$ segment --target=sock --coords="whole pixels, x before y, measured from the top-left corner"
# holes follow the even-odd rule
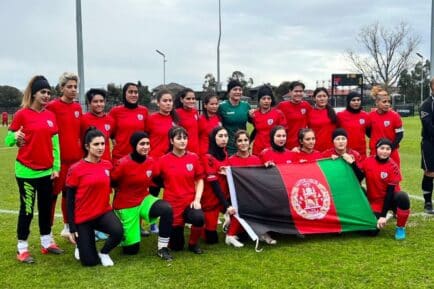
[[[191,229],[189,241],[189,245],[195,245],[197,244],[200,237],[202,233],[203,229],[203,227],[200,227],[192,226]]]
[[[406,210],[404,210],[397,208],[397,227],[405,227],[406,224],[409,216],[410,214],[410,209]]]
[[[433,182],[433,178],[424,175],[422,181],[422,189],[425,202],[426,203],[431,203],[432,201]]]
[[[51,234],[47,234],[49,235],[41,235],[41,237],[40,238],[42,247],[47,248],[53,243],[53,239]]]
[[[68,222],[67,209],[67,198],[66,198],[62,196],[61,205],[63,220],[64,223],[67,223]]]
[[[17,249],[19,254],[20,254],[24,252],[28,251],[28,241],[26,240],[18,240]]]
[[[69,233],[69,224],[68,223],[64,223],[64,230],[67,230]]]
[[[168,244],[170,239],[168,236],[167,238],[161,237],[159,235],[157,245],[158,250],[159,250],[165,247],[168,247]]]

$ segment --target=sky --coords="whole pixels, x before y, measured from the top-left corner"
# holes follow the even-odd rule
[[[429,58],[430,52],[431,0],[367,0],[363,1],[347,0],[306,0],[302,1],[280,0],[221,0],[222,35],[220,49],[220,76],[224,89],[228,78],[235,69],[254,79],[254,86],[266,83],[278,85],[283,81],[302,80],[311,88],[315,88],[317,83],[327,85],[332,73],[356,73],[344,53],[349,49],[363,52],[355,38],[362,27],[376,22],[390,29],[402,22],[408,23],[421,40],[418,52]],[[163,58],[155,50],[159,50],[166,54],[166,83],[175,82],[197,90],[201,89],[206,74],[211,73],[217,77],[218,0],[82,0],[82,18],[84,61],[84,81],[86,90],[92,87],[105,87],[107,83],[121,84],[138,80],[152,88],[163,83]],[[16,0],[0,0],[0,29],[2,37],[0,44],[0,85],[11,85],[23,90],[30,78],[36,74],[45,75],[54,87],[59,77],[65,71],[77,72],[77,60],[75,0],[40,0],[36,1]]]

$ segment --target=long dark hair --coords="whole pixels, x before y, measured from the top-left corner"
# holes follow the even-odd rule
[[[94,138],[99,137],[103,137],[105,140],[105,137],[103,133],[95,127],[94,126],[90,126],[86,131],[83,138],[82,147],[85,152],[86,152],[86,156],[87,156],[89,152],[86,146],[90,144]]]
[[[218,97],[216,93],[212,91],[213,92],[207,92],[203,100],[202,107],[203,108],[202,112],[206,119],[209,120],[209,116],[207,111],[205,107],[210,101],[212,98],[216,98],[218,101]]]
[[[165,89],[161,89],[163,90],[158,91],[157,96],[157,100],[159,103],[163,95],[167,94],[171,95],[173,101],[173,95],[171,91]],[[173,123],[178,124],[179,122],[179,117],[176,112],[174,107],[173,107],[170,113],[170,115],[172,119]]]
[[[216,142],[216,136],[220,130],[225,130],[227,131],[224,127],[220,126],[218,126],[213,129],[209,135],[209,144],[208,153],[215,157],[217,159],[221,161],[225,159],[227,156],[227,154],[224,148],[219,147]]]
[[[273,127],[270,132],[270,144],[273,150],[280,152],[283,152],[285,149],[285,145],[282,147],[277,145],[274,141],[274,137],[278,130],[284,130],[286,134],[286,128],[280,125],[276,125],[278,126]]]
[[[336,124],[337,120],[336,113],[332,106],[327,102],[326,106],[327,112],[327,114],[332,123]],[[315,89],[313,93],[313,97],[314,99],[319,92],[323,92],[328,96],[326,97],[330,98],[330,96],[327,89],[323,87],[319,87]]]
[[[310,128],[301,128],[298,132],[298,141],[301,148],[302,144],[304,138],[306,134],[306,133],[311,132],[315,132]]]
[[[173,145],[170,141],[171,140],[173,140],[176,136],[180,135],[182,136],[186,136],[188,140],[188,133],[183,127],[179,126],[174,126],[169,130],[168,135],[169,139],[169,151],[170,153],[173,149]]]
[[[182,108],[183,106],[183,104],[181,100],[184,99],[187,94],[191,92],[192,93],[194,94],[194,90],[193,90],[189,88],[186,88],[182,90],[176,95],[176,97],[174,101],[174,107],[177,108]]]

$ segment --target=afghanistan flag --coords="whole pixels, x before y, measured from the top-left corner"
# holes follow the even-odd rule
[[[227,175],[231,196],[232,204],[237,210],[239,220],[255,241],[257,236],[252,235],[246,227],[246,222],[258,236],[269,231],[287,234],[309,234],[343,232],[376,229],[377,221],[351,167],[342,159],[333,160],[325,159],[314,163],[298,164],[283,164],[268,168],[262,167],[231,167],[228,171]]]

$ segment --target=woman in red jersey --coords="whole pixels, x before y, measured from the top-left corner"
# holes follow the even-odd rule
[[[54,219],[55,208],[58,195],[62,192],[62,201],[61,205],[64,225],[64,229],[60,233],[62,237],[69,238],[69,230],[67,214],[65,187],[66,176],[70,166],[81,159],[83,155],[81,147],[80,126],[80,121],[82,114],[82,109],[79,103],[76,102],[79,79],[77,74],[66,72],[59,77],[59,85],[61,92],[61,96],[53,100],[47,105],[47,109],[51,111],[55,114],[59,132],[61,169],[59,173],[59,178],[55,179],[53,186],[52,223]]]
[[[362,110],[362,99],[361,95],[357,92],[350,92],[346,98],[347,106],[346,104],[346,109],[338,113],[337,114],[337,122],[338,126],[346,130],[348,134],[348,147],[357,151],[360,155],[362,159],[366,158],[366,139],[365,137],[367,128],[370,127],[370,119],[368,113]]]
[[[81,134],[83,139],[85,131],[92,125],[105,134],[105,150],[102,159],[111,161],[110,136],[111,138],[114,125],[114,121],[109,115],[105,113],[106,95],[106,91],[102,89],[98,89],[92,88],[86,92],[86,98],[89,111],[81,117]]]
[[[308,127],[312,129],[315,133],[316,139],[315,149],[319,151],[323,151],[332,147],[333,147],[331,140],[332,133],[336,127],[337,120],[335,111],[328,102],[330,97],[327,89],[323,87],[319,87],[313,91],[313,98],[315,102],[314,109],[311,110],[308,115]]]
[[[122,93],[123,104],[112,108],[109,114],[114,121],[113,134],[113,149],[112,153],[113,163],[130,152],[129,139],[135,131],[145,131],[148,115],[148,109],[145,107],[138,104],[139,96],[138,85],[134,83],[128,82],[123,86]]]
[[[183,127],[176,126],[169,129],[170,152],[159,158],[158,175],[163,179],[164,188],[163,199],[169,203],[173,209],[173,222],[169,245],[172,250],[176,251],[183,250],[185,242],[184,237],[184,227],[185,223],[191,224],[191,231],[187,249],[196,254],[202,254],[203,252],[199,246],[198,242],[203,230],[204,220],[204,216],[201,207],[201,201],[204,185],[203,177],[204,171],[199,158],[196,154],[186,150],[188,139],[187,131]]]
[[[392,141],[392,150],[391,157],[400,168],[399,144],[404,135],[404,131],[402,121],[398,113],[392,110],[391,109],[391,100],[388,92],[379,86],[374,86],[371,91],[371,95],[375,98],[376,110],[371,112],[369,115],[371,122],[371,126],[367,133],[370,135],[369,148],[370,146],[370,155],[376,155],[375,143],[381,138],[386,138]]]
[[[272,89],[269,86],[265,85],[259,88],[257,93],[258,101],[258,109],[255,110],[251,116],[253,125],[255,130],[255,134],[252,152],[255,155],[259,155],[265,148],[269,147],[270,141],[270,132],[272,128],[278,125],[282,126],[286,128],[286,121],[285,117],[281,111],[272,107],[275,103]]]
[[[85,266],[94,266],[100,263],[104,266],[113,266],[114,264],[108,253],[113,249],[121,242],[123,234],[123,229],[121,223],[114,213],[110,204],[110,196],[111,192],[110,179],[110,173],[112,169],[112,163],[102,159],[105,147],[105,137],[103,133],[91,126],[87,131],[84,138],[83,149],[87,152],[85,158],[71,166],[67,176],[66,185],[68,200],[68,215],[70,227],[70,241],[77,244],[75,256]],[[95,233],[94,229],[108,234],[109,236],[101,250],[97,252],[95,241]]]
[[[171,128],[177,125],[179,119],[173,107],[173,97],[171,92],[167,90],[160,90],[157,94],[157,104],[159,108],[159,111],[151,114],[148,120],[147,127],[146,131],[149,133],[151,144],[151,149],[149,155],[156,159],[158,159],[169,151],[169,139],[168,134]]]
[[[285,146],[287,138],[285,127],[281,126],[276,126],[271,129],[270,134],[270,141],[271,147],[265,149],[261,152],[260,157],[264,165],[267,166],[277,164],[292,163],[295,159],[295,153],[287,149]]]
[[[140,229],[140,218],[149,223],[156,223],[159,217],[160,218],[158,234],[158,240],[157,255],[164,260],[171,261],[172,257],[168,249],[169,240],[173,218],[172,209],[168,203],[151,194],[149,188],[152,183],[152,179],[156,172],[157,162],[152,158],[148,156],[150,145],[150,140],[147,133],[138,131],[134,133],[130,138],[130,144],[132,148],[132,152],[119,160],[115,165],[111,178],[117,189],[113,202],[113,207],[117,215],[121,220],[124,230],[124,237],[121,245],[125,254],[133,255],[139,253],[141,236]]]
[[[287,122],[287,142],[286,147],[291,150],[295,147],[299,147],[297,136],[299,129],[307,127],[307,117],[309,112],[312,108],[308,102],[303,100],[305,85],[299,81],[295,81],[290,84],[289,88],[290,100],[280,102],[277,107],[284,115]]]
[[[357,165],[362,159],[359,153],[356,151],[348,147],[348,135],[345,129],[341,128],[336,128],[338,129],[335,129],[332,135],[332,139],[334,147],[322,152],[323,157],[326,158],[331,158],[336,159],[339,157],[343,156],[345,154],[350,154],[355,160]]]
[[[373,211],[377,218],[377,229],[383,229],[387,221],[386,215],[389,210],[393,210],[396,214],[397,222],[396,221],[395,240],[402,240],[406,238],[406,233],[405,226],[410,213],[410,201],[407,193],[401,191],[399,184],[401,177],[400,171],[398,167],[391,157],[393,143],[385,138],[377,140],[376,147],[376,152],[375,156],[371,156],[362,161],[359,166],[352,165],[353,169],[360,180],[366,177],[367,191],[367,197]],[[352,164],[356,161],[350,154],[343,157],[348,163]],[[378,230],[372,233],[377,234]]]
[[[189,137],[188,145],[187,150],[195,153],[199,153],[199,133],[198,124],[199,116],[198,112],[196,108],[196,99],[193,89],[187,88],[179,92],[176,98],[174,103],[179,120],[178,124],[186,129],[188,133]]]
[[[207,93],[203,100],[203,114],[199,118],[198,126],[199,130],[199,154],[202,155],[208,153],[209,143],[209,136],[211,132],[214,128],[222,125],[220,118],[217,114],[219,104],[217,95],[214,93]]]
[[[18,218],[17,233],[18,242],[17,247],[17,260],[24,263],[33,263],[35,259],[29,254],[28,238],[30,231],[30,225],[33,217],[35,198],[38,198],[39,230],[41,237],[41,250],[42,254],[52,253],[59,254],[64,252],[55,243],[51,234],[52,186],[52,180],[58,177],[60,168],[60,160],[58,130],[55,116],[52,112],[45,109],[50,98],[51,88],[46,78],[42,76],[34,76],[30,81],[23,94],[22,107],[15,115],[10,126],[5,141],[8,146],[19,146],[18,153],[15,165],[15,174],[20,196],[20,209]]]
[[[315,134],[313,130],[309,128],[305,128],[300,130],[298,134],[298,138],[300,146],[298,151],[295,154],[295,161],[301,163],[310,162],[314,162],[319,159],[323,158],[321,152],[315,150],[316,144],[316,138]]]

